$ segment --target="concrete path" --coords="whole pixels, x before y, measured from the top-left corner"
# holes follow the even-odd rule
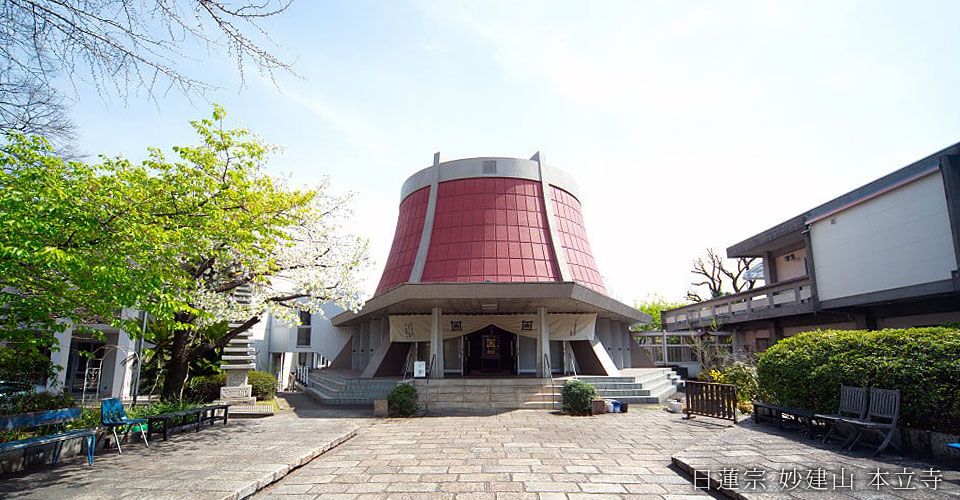
[[[245,498],[340,443],[352,438],[358,428],[373,423],[373,419],[356,418],[370,410],[326,410],[310,402],[305,396],[295,395],[289,398],[294,408],[263,419],[231,419],[227,427],[220,424],[199,431],[172,435],[168,441],[153,441],[148,449],[141,445],[127,445],[121,457],[114,448],[99,451],[93,466],[88,466],[84,457],[73,457],[52,468],[32,470],[0,477],[0,499],[160,499],[235,500]]]
[[[571,499],[645,498],[663,500],[707,498],[706,494],[694,490],[690,482],[671,466],[670,457],[678,451],[711,437],[732,426],[720,421],[685,421],[660,409],[631,408],[631,413],[581,417],[560,416],[544,410],[518,410],[491,416],[451,416],[385,420],[360,431],[356,437],[301,468],[254,496],[255,500],[346,499]]]
[[[727,489],[717,490],[729,498],[746,500],[787,499],[910,499],[960,498],[960,471],[954,466],[905,459],[889,454],[872,459],[867,448],[859,448],[851,452],[841,450],[839,443],[821,444],[819,440],[807,439],[798,431],[782,431],[771,425],[756,425],[751,421],[688,448],[674,457],[674,462],[692,476],[699,469],[701,478],[709,474],[717,487],[723,475],[727,476]],[[937,475],[930,472],[930,468],[941,471]],[[933,476],[939,476],[942,480],[937,483]]]

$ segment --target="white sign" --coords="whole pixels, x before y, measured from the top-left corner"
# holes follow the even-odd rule
[[[426,361],[414,361],[414,378],[424,378],[426,375]]]

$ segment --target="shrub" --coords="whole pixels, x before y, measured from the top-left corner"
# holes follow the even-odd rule
[[[387,397],[389,413],[394,416],[407,417],[417,412],[420,407],[416,404],[417,398],[417,391],[411,384],[398,384]]]
[[[73,397],[67,393],[33,392],[7,396],[0,398],[0,415],[10,415],[75,407],[76,403]]]
[[[226,384],[226,374],[215,374],[217,375],[196,376],[188,380],[184,393],[185,400],[203,403],[214,401],[220,397],[220,388]],[[250,370],[248,374],[248,382],[252,387],[252,396],[259,400],[270,400],[274,398],[276,392],[277,380],[275,376],[270,373]]]
[[[188,380],[185,388],[184,395],[186,400],[204,403],[212,402],[220,397],[220,388],[224,386],[226,382],[226,374],[216,374],[218,375],[195,376]]]
[[[756,367],[750,365],[741,361],[736,361],[724,367],[720,374],[720,382],[735,385],[736,389],[738,402],[743,403],[749,403],[758,398],[758,384],[757,380]]]
[[[820,331],[804,333],[778,342],[759,357],[757,368],[759,387],[775,403],[822,412],[835,412],[839,406],[840,384],[895,389],[901,390],[901,426],[951,433],[960,432],[960,348],[960,330],[943,328],[915,328],[913,329],[873,331]]]
[[[577,380],[566,382],[563,388],[562,393],[562,407],[564,411],[572,415],[589,415],[591,412],[591,403],[597,396],[596,388],[592,384]]]
[[[257,371],[248,371],[248,382],[252,387],[252,395],[258,400],[270,400],[274,398],[277,386],[277,378],[270,373]]]

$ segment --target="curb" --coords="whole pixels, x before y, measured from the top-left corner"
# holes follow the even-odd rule
[[[344,433],[320,447],[314,449],[276,471],[270,472],[264,472],[262,476],[239,490],[221,497],[221,500],[242,500],[250,497],[261,490],[269,486],[323,454],[337,447],[357,435],[357,428]]]

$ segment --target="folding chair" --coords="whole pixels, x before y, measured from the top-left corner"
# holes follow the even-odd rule
[[[827,433],[822,440],[825,443],[836,430],[844,425],[844,421],[850,419],[863,420],[867,411],[867,393],[866,388],[849,386],[842,385],[840,403],[837,414],[818,414],[814,415],[815,419],[823,420],[830,423],[830,427]],[[855,433],[851,433],[846,440],[845,444],[849,443],[853,438]]]

